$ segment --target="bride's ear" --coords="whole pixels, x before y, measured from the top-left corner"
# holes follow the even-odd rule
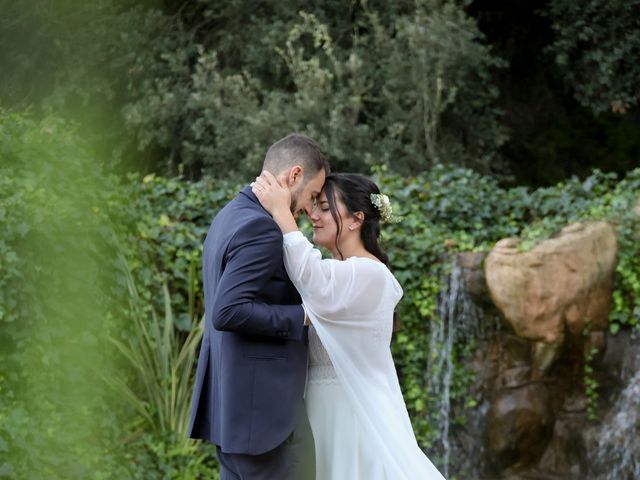
[[[354,219],[353,220],[349,227],[350,231],[360,227],[364,221],[365,216],[363,212],[362,211],[358,211],[353,214]]]

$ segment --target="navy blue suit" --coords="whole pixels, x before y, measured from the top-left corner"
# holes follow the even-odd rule
[[[199,356],[192,402],[192,414],[188,433],[189,437],[209,440],[226,453],[257,455],[273,450],[287,440],[294,429],[303,400],[307,361],[306,327],[300,297],[287,276],[282,260],[283,236],[277,224],[258,202],[250,187],[246,187],[215,216],[204,243],[203,262],[203,277],[205,301],[205,329]]]

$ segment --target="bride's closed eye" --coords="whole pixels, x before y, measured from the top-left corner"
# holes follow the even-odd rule
[[[317,202],[317,206],[319,206],[321,211],[324,212],[329,211],[329,204],[326,200],[322,200],[322,201]]]

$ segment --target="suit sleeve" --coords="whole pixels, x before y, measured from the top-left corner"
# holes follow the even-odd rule
[[[251,335],[260,335],[282,339],[303,340],[304,311],[302,305],[274,305],[256,301],[257,296],[281,265],[283,242],[282,235],[276,224],[269,218],[265,217],[250,223],[240,229],[231,241],[227,252],[225,269],[219,281],[213,303],[212,317],[215,329]]]

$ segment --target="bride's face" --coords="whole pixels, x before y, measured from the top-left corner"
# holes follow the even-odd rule
[[[324,191],[317,197],[317,202],[312,208],[309,217],[313,226],[313,242],[316,244],[326,248],[333,252],[336,250],[337,236],[338,226],[331,213],[328,200]],[[336,197],[336,205],[342,225],[341,237],[345,235],[345,226],[347,223],[347,212],[346,208],[340,199]]]

